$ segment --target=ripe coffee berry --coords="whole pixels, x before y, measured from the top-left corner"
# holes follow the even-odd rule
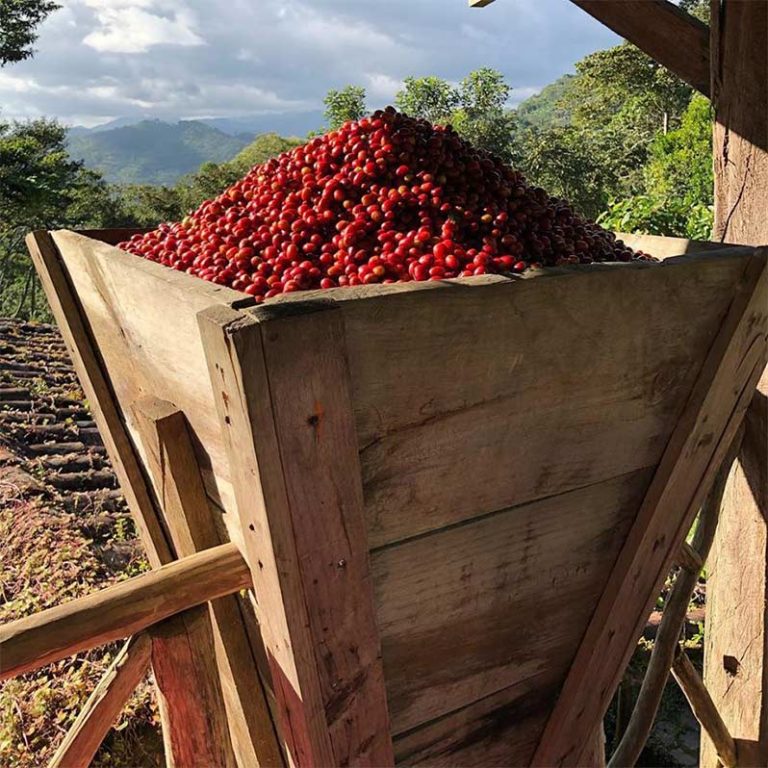
[[[403,115],[388,107],[259,165],[213,200],[206,201],[179,223],[168,224],[119,244],[124,250],[199,277],[252,295],[258,302],[286,292],[369,284],[432,280],[489,274],[517,274],[531,267],[653,258],[629,249],[611,233],[579,216],[567,203],[526,182],[522,175],[491,155],[473,148],[449,127],[437,126]]]

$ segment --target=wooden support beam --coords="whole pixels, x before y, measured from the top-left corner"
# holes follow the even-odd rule
[[[107,375],[103,369],[78,302],[73,292],[50,234],[45,231],[37,231],[27,235],[26,242],[48,301],[73,363],[123,493],[136,525],[150,564],[155,568],[174,559],[166,534],[162,529],[152,496],[134,446],[124,422]]]
[[[619,768],[636,765],[653,727],[678,646],[681,633],[701,568],[680,569],[668,595],[640,692],[632,712],[629,724],[610,761],[609,768]],[[741,442],[741,432],[733,441],[721,466],[718,470],[700,513],[693,540],[693,546],[689,546],[692,560],[700,562],[706,560],[715,535],[725,488],[731,467],[736,459]]]
[[[298,766],[327,765],[394,765],[394,760],[369,567],[357,439],[351,403],[351,389],[340,309],[322,304],[302,313],[300,306],[254,315],[215,307],[199,315],[201,332],[230,467],[247,559],[252,570],[260,620],[281,718],[280,727],[291,761]]]
[[[198,657],[198,668],[215,655],[232,742],[240,766],[280,766],[284,761],[270,712],[265,686],[259,675],[259,667],[266,667],[263,647],[252,647],[237,596],[231,595],[212,602],[209,606],[212,634],[190,648],[190,654]],[[220,544],[200,474],[186,418],[173,404],[149,396],[134,404],[135,421],[138,426],[149,473],[152,478],[175,549],[182,558]],[[153,665],[159,687],[167,699],[174,695],[166,690],[173,677],[173,669],[167,670],[163,663],[165,652],[155,653],[158,647],[167,646],[169,636],[182,644],[183,638],[176,633],[163,632],[162,639],[155,634],[153,648]],[[168,720],[173,721],[173,708],[169,707]],[[183,684],[184,670],[180,667],[176,674],[181,676]]]
[[[768,465],[768,372],[766,368],[745,420],[746,429],[740,457],[727,486],[723,511],[708,567],[704,683],[729,731],[736,737],[741,765],[768,765],[768,685]],[[711,36],[714,125],[715,215],[715,239],[754,245],[768,244],[768,217],[765,210],[768,180],[768,2],[761,0],[718,0],[712,3]],[[713,742],[703,733],[700,766],[712,768],[719,762]]]
[[[51,760],[47,768],[88,768],[100,745],[138,685],[147,673],[150,656],[151,643],[148,634],[142,633],[129,639],[116,656],[90,696]]]
[[[195,606],[249,587],[251,582],[249,569],[234,544],[225,544],[188,557],[86,596],[0,626],[0,680],[15,676],[82,651],[134,634],[169,617]]]
[[[696,718],[699,722],[703,731],[713,743],[720,762],[727,768],[736,768],[739,764],[737,754],[737,746],[712,700],[698,673],[685,653],[681,648],[674,661],[672,668],[673,675],[687,699]]]
[[[706,25],[667,0],[570,0],[575,4],[649,55],[694,88],[706,96],[710,95],[709,31]]]
[[[674,557],[740,425],[764,365],[768,330],[768,251],[759,248],[747,264],[743,278],[669,442],[614,569],[585,634],[539,744],[532,764],[538,766],[578,766],[582,751],[606,711]]]
[[[159,708],[164,712],[163,735],[167,764],[176,768],[234,768],[238,764],[233,750],[219,676],[215,663],[214,639],[207,605],[199,605],[151,627],[151,662],[157,687]]]

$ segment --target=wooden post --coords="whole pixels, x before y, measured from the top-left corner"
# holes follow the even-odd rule
[[[211,666],[215,654],[232,742],[239,765],[248,768],[252,766],[280,766],[284,762],[270,713],[264,684],[259,676],[259,660],[264,654],[263,648],[252,648],[237,596],[231,595],[208,604],[211,631],[201,629],[201,643],[191,651],[197,655],[199,664],[205,664],[205,654],[210,654],[208,661]],[[220,544],[203,485],[186,418],[173,404],[148,396],[134,404],[134,412],[145,451],[147,469],[154,482],[166,525],[178,555],[184,557]],[[163,687],[160,671],[162,653],[155,652],[164,643],[154,634],[153,639],[153,666],[161,692]]]
[[[297,766],[394,765],[394,760],[369,566],[357,441],[354,424],[343,326],[338,308],[315,304],[303,311],[301,306],[267,309],[253,316],[218,306],[198,315],[205,351],[232,474],[238,514],[244,535],[245,555],[252,572],[261,625],[279,710],[281,731],[292,763]]]
[[[729,480],[717,535],[708,567],[707,610],[704,682],[727,728],[736,740],[740,766],[768,765],[768,531],[768,372],[764,373],[748,414],[740,458]],[[714,134],[715,202],[715,238],[723,241],[755,245],[768,243],[768,4],[768,0],[713,0],[711,29],[712,97],[716,115]],[[719,764],[713,743],[703,735],[700,765],[711,768]]]

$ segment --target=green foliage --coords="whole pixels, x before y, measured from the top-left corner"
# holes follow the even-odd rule
[[[60,7],[57,3],[50,0],[0,0],[0,67],[30,58],[33,54],[32,46],[37,38],[37,27],[52,12]]]
[[[164,221],[177,221],[196,208],[205,200],[215,197],[249,171],[253,167],[283,152],[302,144],[304,140],[293,137],[282,137],[274,133],[267,133],[259,136],[230,160],[223,163],[206,162],[195,172],[182,177],[174,186],[158,186],[146,184],[121,185],[113,187],[113,192],[120,200],[119,207],[122,225],[134,227],[153,227]]]
[[[418,78],[410,77],[405,79],[403,88],[396,94],[395,101],[398,108],[410,116],[426,119],[435,124],[451,124],[457,132],[477,147],[507,159],[511,156],[515,122],[512,113],[506,107],[511,89],[500,72],[489,68],[483,68],[472,72],[456,88],[441,78],[431,76]]]
[[[460,97],[456,89],[444,79],[432,76],[418,78],[412,77],[405,78],[403,87],[395,96],[395,106],[402,112],[412,117],[425,119],[434,124],[443,124],[451,122],[453,112],[459,106]]]
[[[173,187],[135,184],[137,185],[123,185],[114,188],[114,194],[118,196],[123,214],[122,224],[126,226],[146,228],[152,228],[165,221],[181,220],[185,212],[181,202],[181,197],[177,188]]]
[[[642,193],[611,202],[600,221],[604,226],[623,231],[688,237],[692,239],[710,239],[713,222],[712,111],[709,103],[703,96],[695,95],[681,118],[679,129],[658,135],[651,144],[648,163],[642,170],[644,183]]]
[[[452,123],[457,132],[477,147],[505,159],[509,159],[515,123],[512,113],[505,106],[511,91],[500,72],[489,68],[484,68],[471,72],[459,85],[459,107],[454,114]]]
[[[553,195],[567,200],[585,215],[594,218],[604,209],[607,199],[603,185],[604,178],[588,146],[583,140],[583,134],[571,126],[553,126],[542,129],[528,127],[519,133],[515,148],[517,155],[514,159],[515,165],[522,168],[530,179]]]
[[[365,102],[366,96],[365,89],[358,86],[348,85],[340,90],[330,89],[324,99],[325,110],[324,114],[329,130],[338,130],[346,121],[361,119],[367,111]]]
[[[570,115],[564,105],[568,90],[573,86],[574,76],[568,74],[543,88],[541,92],[527,99],[519,105],[516,111],[516,117],[521,126],[537,128],[541,130],[551,127],[564,127],[570,123]]]
[[[713,113],[709,101],[701,95],[694,95],[683,115],[678,129],[656,137],[650,148],[650,160],[644,171],[646,188],[658,197],[678,198],[688,205],[704,201],[712,203],[714,179],[712,161],[712,129]]]
[[[271,158],[305,143],[303,139],[296,137],[284,137],[274,133],[265,133],[256,137],[253,142],[240,151],[227,165],[242,175],[254,166],[265,162]]]
[[[59,123],[47,120],[37,120],[24,123],[0,123],[0,315],[39,317],[43,302],[38,302],[39,290],[23,241],[24,235],[32,229],[45,229],[113,226],[122,219],[120,209],[101,177],[68,156],[65,145],[66,131]]]

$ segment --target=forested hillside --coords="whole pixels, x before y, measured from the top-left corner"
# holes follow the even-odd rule
[[[69,135],[67,145],[71,158],[83,161],[87,167],[100,172],[108,182],[132,183],[174,184],[182,175],[195,171],[203,162],[223,162],[228,160],[248,143],[251,137],[230,135],[218,129],[196,121],[180,121],[174,124],[155,120],[145,120],[135,124],[102,131]]]

